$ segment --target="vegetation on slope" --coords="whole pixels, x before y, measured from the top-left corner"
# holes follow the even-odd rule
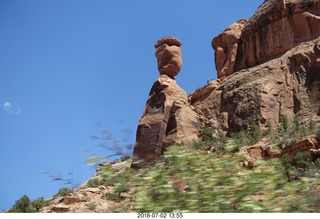
[[[293,157],[285,156],[280,159],[273,159],[257,161],[253,166],[248,167],[239,165],[246,159],[239,151],[240,147],[247,146],[261,140],[268,142],[270,147],[284,147],[315,133],[317,130],[313,121],[303,126],[298,116],[290,123],[285,116],[281,116],[280,124],[274,129],[270,127],[263,133],[257,125],[251,125],[249,130],[238,133],[229,138],[220,133],[214,134],[214,130],[210,128],[202,129],[202,140],[184,145],[172,145],[166,150],[161,158],[141,169],[137,170],[129,168],[121,169],[113,169],[112,164],[104,165],[100,173],[101,179],[96,178],[89,180],[88,187],[97,187],[101,185],[113,188],[112,192],[108,193],[103,198],[109,201],[113,212],[231,212],[235,213],[240,212],[320,212],[320,158],[312,160],[309,152],[299,152]],[[41,208],[43,202],[36,206],[24,197],[18,201],[9,212],[34,212]],[[208,146],[216,146],[214,151],[207,150]],[[94,210],[96,206],[92,202],[89,208]],[[62,189],[59,193],[65,192]],[[276,130],[275,134],[271,130]]]

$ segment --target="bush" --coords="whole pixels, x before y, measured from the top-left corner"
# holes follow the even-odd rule
[[[250,127],[250,136],[251,138],[250,143],[253,144],[257,143],[261,138],[262,136],[261,130],[259,124],[251,124]]]
[[[107,192],[105,196],[106,200],[116,201],[120,200],[120,198],[118,194],[118,193],[109,192],[108,194]]]
[[[213,128],[204,128],[201,132],[201,140],[204,142],[212,142],[214,140],[213,135],[213,130],[214,132]]]
[[[288,132],[289,125],[289,121],[287,116],[282,114],[281,114],[279,119],[279,123],[278,132],[279,136],[283,136],[284,134]]]
[[[31,204],[30,200],[28,196],[24,195],[18,200],[16,202],[13,206],[9,211],[9,212],[16,213],[31,213],[36,211],[31,205]]]
[[[59,196],[66,196],[70,194],[71,192],[72,194],[72,190],[66,187],[62,187],[64,188],[60,188],[58,193],[56,194]]]
[[[253,171],[240,167],[239,162],[244,158],[238,154],[226,154],[220,155],[197,152],[193,149],[189,147],[178,146],[170,146],[164,155],[164,159],[158,161],[153,168],[148,169],[144,174],[137,179],[137,196],[135,200],[135,210],[139,212],[245,212],[257,212],[272,211],[265,202],[256,202],[253,197],[260,193],[268,194],[273,191],[283,186],[287,181],[285,173],[281,168],[281,163],[276,160],[260,162],[256,170]],[[266,202],[272,203],[273,197],[267,198]]]
[[[89,211],[90,210],[94,211],[96,209],[97,205],[95,203],[91,202],[88,204]]]
[[[309,123],[309,127],[308,127],[311,134],[316,134],[318,130],[316,122],[314,120],[310,119]]]
[[[32,207],[38,212],[44,207],[49,205],[50,203],[43,198],[45,197],[41,197],[31,202]]]
[[[100,180],[98,178],[94,178],[89,180],[88,181],[87,183],[88,187],[92,188],[96,188],[100,186],[101,184]]]

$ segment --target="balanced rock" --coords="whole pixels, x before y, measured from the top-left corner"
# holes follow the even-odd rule
[[[164,65],[159,65],[160,72],[160,76],[153,85],[137,129],[136,138],[136,143],[134,147],[133,160],[132,166],[138,166],[139,160],[142,160],[147,162],[153,160],[161,155],[166,147],[175,143],[186,143],[196,139],[198,139],[199,123],[198,115],[194,112],[188,101],[188,97],[185,91],[178,86],[173,76],[177,73],[181,66],[181,55],[180,50],[177,45],[181,45],[175,38],[169,37],[158,41],[156,45],[157,50],[156,55],[159,63],[166,64]]]
[[[174,77],[180,72],[180,69],[182,65],[182,56],[181,51],[179,47],[181,46],[181,42],[177,39],[173,37],[166,37],[157,41],[155,45],[156,50],[155,54],[157,58],[158,62],[158,69],[161,75],[163,74],[173,78]]]

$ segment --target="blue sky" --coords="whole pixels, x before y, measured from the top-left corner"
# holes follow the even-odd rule
[[[0,145],[1,149],[0,158],[0,211],[10,208],[16,200],[25,195],[35,199],[41,196],[49,197],[65,185],[58,181],[53,181],[42,173],[49,172],[56,176],[72,179],[72,185],[80,184],[94,174],[95,169],[87,165],[85,154],[107,155],[108,151],[100,147],[98,142],[90,137],[100,134],[99,123],[109,130],[120,142],[127,141],[133,144],[135,140],[135,131],[151,86],[158,76],[154,45],[159,38],[172,35],[182,41],[183,65],[180,73],[176,78],[178,84],[189,93],[205,84],[208,80],[216,78],[211,40],[225,28],[240,18],[249,18],[264,0],[238,0],[218,1],[206,0],[196,1],[174,0],[139,0],[133,1],[125,0],[0,0]]]

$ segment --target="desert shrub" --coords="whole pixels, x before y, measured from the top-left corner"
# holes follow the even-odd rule
[[[204,142],[211,142],[215,139],[213,137],[213,133],[214,129],[212,128],[204,128],[201,132],[201,140]]]
[[[287,116],[283,114],[281,114],[279,120],[278,132],[279,136],[283,136],[284,134],[288,132],[289,125],[289,121]]]
[[[315,121],[311,119],[309,121],[308,129],[309,127],[309,132],[312,134],[316,134],[318,131],[317,125]]]
[[[71,192],[72,194],[72,189],[65,187],[62,188],[61,187],[56,195],[61,196],[66,196],[70,194]]]
[[[49,205],[51,203],[43,198],[45,197],[41,197],[37,199],[36,199],[31,202],[32,207],[38,212],[44,207]]]
[[[88,187],[95,188],[100,186],[101,184],[100,180],[98,178],[94,178],[89,180],[88,181],[87,183]]]
[[[15,202],[15,203],[9,211],[9,212],[14,213],[29,213],[36,212],[36,210],[32,207],[31,202],[28,196],[25,195]]]
[[[28,196],[24,195],[19,200],[18,199],[12,207],[8,212],[15,213],[31,213],[38,212],[44,207],[49,205],[51,203],[43,198],[45,197],[40,197],[36,199],[31,202]]]
[[[213,154],[206,154],[196,151],[190,147],[172,146],[165,152],[163,159],[158,161],[153,167],[145,171],[145,173],[137,179],[137,194],[135,202],[135,210],[139,212],[235,212],[262,212],[272,210],[264,203],[255,201],[254,196],[260,193],[270,194],[270,192],[280,188],[287,182],[287,178],[280,162],[276,160],[260,162],[258,166],[255,170],[250,170],[240,167],[239,162],[244,158],[238,154],[225,154],[221,155]],[[266,201],[272,202],[271,198]]]
[[[273,135],[273,126],[270,120],[267,120],[266,125],[267,128],[263,134],[264,137],[268,137]]]
[[[107,165],[99,174],[103,177],[104,185],[111,186],[115,187],[114,188],[114,192],[107,193],[106,195],[106,199],[114,201],[119,201],[123,199],[121,195],[121,193],[125,192],[129,192],[131,187],[130,182],[131,184],[134,180],[134,170],[130,168],[127,168],[121,172],[116,172],[113,168],[112,170],[111,165]]]
[[[89,203],[88,204],[88,209],[94,211],[96,209],[97,205],[95,203],[91,202]]]
[[[235,152],[240,148],[244,146],[247,146],[251,144],[251,140],[250,136],[247,131],[242,130],[242,131],[235,133],[234,132],[231,136],[231,138],[228,142],[228,151]]]
[[[262,134],[259,124],[252,124],[251,123],[250,128],[249,134],[251,139],[250,138],[250,143],[253,144],[257,143],[262,137]]]
[[[294,157],[294,159],[298,166],[304,169],[310,168],[312,164],[311,163],[311,155],[309,151],[301,152],[299,151]]]
[[[108,200],[112,201],[116,201],[120,200],[120,198],[118,194],[119,193],[109,192],[107,194],[106,192],[105,199]]]

